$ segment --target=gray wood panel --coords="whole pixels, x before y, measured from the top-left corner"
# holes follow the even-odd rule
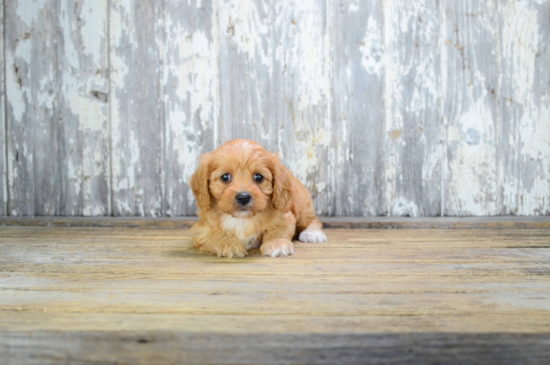
[[[70,0],[59,3],[59,28],[58,40],[62,45],[59,50],[58,62],[60,123],[58,147],[60,171],[62,185],[59,214],[72,216],[77,215],[93,216],[109,214],[110,167],[109,162],[108,104],[108,22],[108,9],[106,0],[95,1]]]
[[[6,0],[6,57],[7,123],[8,167],[10,203],[9,211],[10,215],[108,215],[108,136],[106,132],[107,112],[106,102],[107,88],[106,2],[67,2],[41,1],[37,3],[24,3]]]
[[[331,68],[330,16],[331,12],[328,2],[317,0],[306,0],[298,2],[274,2],[275,27],[273,43],[275,44],[272,82],[274,86],[274,122],[277,145],[273,150],[279,152],[282,161],[309,190],[313,198],[317,214],[331,214],[331,174],[332,164],[330,156],[330,142],[332,138],[331,111]]]
[[[79,331],[75,333],[41,331],[28,331],[0,332],[0,354],[3,353],[8,365],[24,364],[95,363],[109,363],[122,358],[126,364],[203,364],[207,363],[226,364],[274,364],[287,363],[328,364],[393,364],[397,363],[418,364],[544,364],[550,355],[550,334],[494,333],[479,334],[471,333],[396,333],[362,334],[349,333],[327,334],[304,333],[298,334],[257,333],[251,334],[196,333],[181,331]]]
[[[3,68],[0,139],[0,215],[53,215],[178,216],[195,214],[196,207],[188,182],[202,154],[233,138],[251,138],[279,156],[312,193],[317,212],[322,215],[353,216],[423,216],[550,215],[550,3],[542,1],[406,1],[308,0],[296,2],[265,0],[170,0],[52,1],[22,2],[3,0],[4,22]]]
[[[499,188],[502,184],[502,176],[497,167],[502,154],[497,142],[501,122],[498,105],[500,97],[499,78],[501,66],[498,56],[500,49],[500,37],[497,1],[486,2],[470,1],[464,2],[442,1],[443,33],[442,63],[445,67],[442,77],[444,104],[442,116],[445,130],[446,155],[445,178],[444,215],[457,216],[480,215],[496,215],[500,213],[499,200]],[[502,42],[511,42],[510,38]]]
[[[165,103],[165,119],[166,117],[164,174],[165,194],[165,214],[169,216],[191,215],[195,213],[195,200],[188,184],[190,178],[197,166],[200,155],[213,150],[219,112],[218,97],[218,70],[216,20],[213,1],[193,0],[189,1],[169,0],[165,2],[166,28],[163,59],[164,69],[163,83]]]
[[[8,192],[7,187],[7,176],[8,168],[7,170],[6,148],[7,140],[5,127],[6,129],[5,96],[5,71],[4,64],[5,60],[4,45],[4,0],[0,0],[0,51],[1,55],[0,60],[0,215],[7,215]]]
[[[164,214],[163,139],[165,127],[163,94],[161,81],[163,73],[161,47],[164,34],[164,3],[153,0],[133,0],[129,1],[113,0],[110,4],[109,28],[110,32],[110,87],[111,101],[110,105],[112,149],[111,153],[112,169],[112,211],[114,215],[127,216],[160,216]]]
[[[385,166],[386,157],[384,151],[386,116],[384,100],[385,80],[384,53],[384,18],[382,2],[369,2],[361,7],[355,0],[333,1],[332,37],[333,47],[333,131],[331,140],[332,182],[332,196],[330,213],[337,215],[363,216],[368,215],[382,215],[387,213],[385,199],[386,186],[385,175],[386,171]]]
[[[329,169],[330,117],[330,68],[327,2],[312,0],[297,2],[252,1],[241,2],[221,1],[219,11],[220,57],[220,118],[217,144],[236,138],[250,138],[260,143],[268,150],[279,153],[285,165],[309,188],[316,203],[316,210],[321,214],[328,214],[330,195]]]
[[[502,179],[501,206],[500,214],[525,215],[535,214],[540,215],[550,215],[550,92],[550,2],[532,1],[502,1],[498,10],[502,41],[500,59],[502,67],[501,72],[500,110],[502,117],[499,145],[500,166]]]
[[[273,83],[275,49],[274,14],[272,1],[266,0],[249,0],[240,2],[228,0],[219,0],[217,34],[219,40],[219,79],[220,113],[219,123],[216,133],[216,147],[224,142],[236,138],[252,139],[261,144],[267,149],[274,150],[277,145],[276,123],[274,119],[274,93],[278,91]]]
[[[440,15],[439,2],[434,0],[413,1],[405,0],[384,1],[385,79],[384,101],[386,109],[385,144],[384,152],[386,163],[385,184],[386,214],[392,216],[435,216],[441,214],[441,172],[442,156],[440,106]]]
[[[61,185],[59,163],[59,134],[60,118],[59,100],[56,96],[59,90],[57,61],[59,43],[56,35],[58,10],[55,1],[43,0],[33,3],[21,3],[17,1],[5,0],[6,54],[7,126],[8,158],[10,199],[9,214],[14,215],[55,215],[60,213]]]

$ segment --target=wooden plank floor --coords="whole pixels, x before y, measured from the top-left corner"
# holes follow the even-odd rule
[[[0,227],[0,364],[119,363],[352,363],[546,363],[550,357],[550,229],[478,229],[426,230],[326,229],[329,242],[321,244],[296,243],[295,255],[287,258],[263,258],[256,249],[245,259],[220,259],[193,249],[188,229],[57,227]]]

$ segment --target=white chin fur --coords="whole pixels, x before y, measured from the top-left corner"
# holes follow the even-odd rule
[[[250,213],[251,212],[247,210],[245,211],[237,211],[233,213],[234,217],[243,218],[248,217],[248,216]]]
[[[299,240],[302,242],[311,243],[319,243],[326,242],[327,240],[326,235],[321,230],[317,230],[307,229],[302,232],[301,232],[299,236]]]

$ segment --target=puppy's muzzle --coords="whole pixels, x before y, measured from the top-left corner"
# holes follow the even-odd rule
[[[235,199],[238,205],[243,206],[243,207],[249,204],[251,200],[251,195],[247,193],[241,192],[236,195]]]

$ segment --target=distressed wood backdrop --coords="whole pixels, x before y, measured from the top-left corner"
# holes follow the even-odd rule
[[[286,164],[312,192],[318,212],[325,215],[408,215],[413,216],[550,215],[550,1],[541,0],[441,1],[425,0],[343,1],[335,0],[240,0],[2,0],[1,88],[0,213],[6,215],[56,215],[175,216],[195,214],[195,204],[188,182],[200,155],[233,138],[250,138],[279,153]]]

